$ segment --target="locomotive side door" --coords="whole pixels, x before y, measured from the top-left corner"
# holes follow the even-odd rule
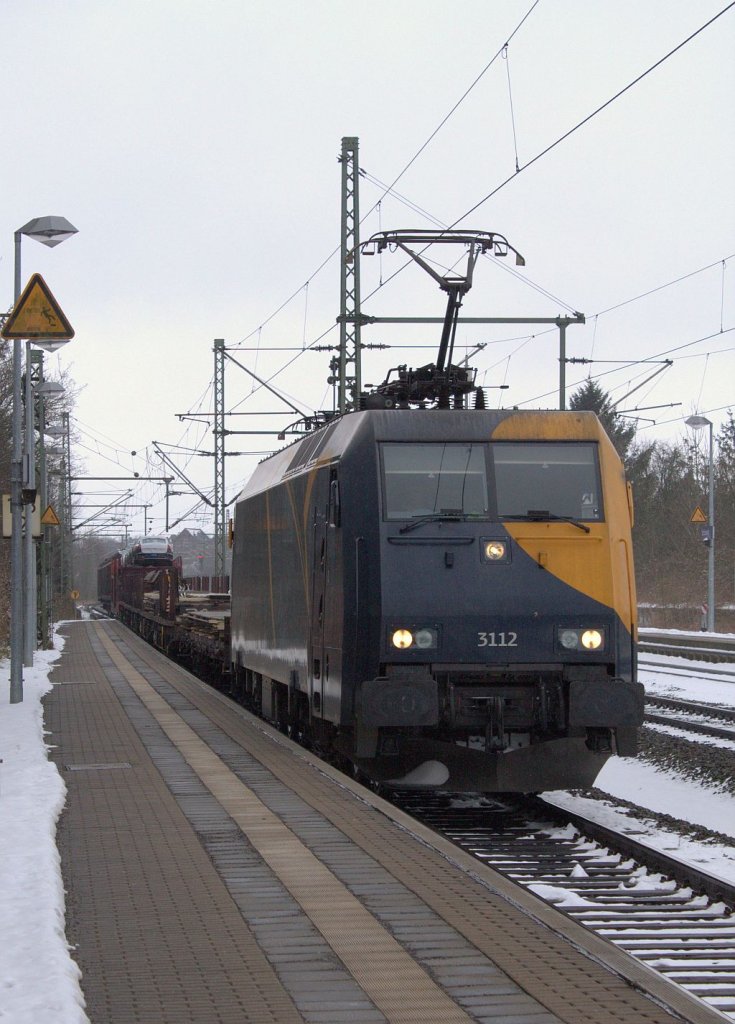
[[[310,635],[311,715],[338,723],[340,714],[340,694],[342,659],[342,617],[341,572],[337,563],[339,547],[336,535],[341,516],[338,469],[335,464],[321,474],[317,502],[314,511],[312,528],[313,532]]]
[[[326,592],[327,542],[328,533],[326,512],[317,498],[313,516],[313,554],[311,575],[312,579],[310,637],[310,715],[321,719],[323,707],[323,683],[325,674],[328,670],[324,641]]]

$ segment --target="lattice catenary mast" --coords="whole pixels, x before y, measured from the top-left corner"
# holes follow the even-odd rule
[[[343,413],[359,409],[361,386],[360,293],[359,212],[359,176],[358,153],[359,140],[355,137],[343,137],[340,161],[342,166],[341,251],[340,269],[341,297],[339,322],[340,326],[340,337],[338,383],[338,412]]]
[[[221,577],[225,575],[226,526],[225,515],[225,418],[224,379],[225,339],[214,339],[214,345],[214,529],[214,575]]]

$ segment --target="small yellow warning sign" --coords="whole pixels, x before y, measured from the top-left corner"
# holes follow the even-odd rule
[[[692,523],[707,523],[707,517],[701,508],[697,506],[691,516],[690,521]]]
[[[49,503],[41,518],[41,524],[45,526],[59,526],[60,522],[52,506]]]
[[[74,331],[66,317],[40,274],[33,274],[5,323],[0,334],[4,339],[45,339],[69,340],[74,337]]]

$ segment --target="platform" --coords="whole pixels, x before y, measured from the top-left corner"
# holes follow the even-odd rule
[[[474,1022],[501,1024],[670,1024],[674,1021],[717,1022],[722,1016],[534,896],[516,886],[327,765],[181,669],[116,622],[105,620],[64,624],[65,648],[50,677],[54,686],[43,702],[50,745],[69,792],[57,832],[67,899],[67,936],[82,973],[82,987],[91,1024],[219,1024],[315,1022],[322,1024],[455,1024]]]

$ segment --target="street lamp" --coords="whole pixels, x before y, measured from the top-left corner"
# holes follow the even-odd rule
[[[10,703],[18,703],[23,701],[23,675],[22,668],[24,624],[23,617],[23,539],[22,534],[23,484],[21,386],[22,382],[22,340],[16,337],[13,348],[13,387],[11,487],[12,530],[11,549],[11,586]],[[14,232],[14,306],[18,301],[21,291],[21,242],[24,234],[50,247],[54,247],[78,231],[65,218],[49,216],[31,220]],[[30,590],[31,578],[28,570],[26,577],[26,587]],[[31,537],[30,544],[31,556],[25,567],[29,570],[33,551]],[[28,345],[28,376],[30,379],[30,345]],[[28,515],[28,535],[30,536],[30,515]],[[31,630],[31,623],[27,623],[27,629]],[[35,621],[32,628],[35,634]]]
[[[714,456],[713,423],[704,416],[694,415],[685,420],[685,424],[696,430],[705,427],[709,428],[708,507],[708,529],[709,533],[708,556],[708,593],[706,623],[706,627],[709,632],[715,632],[715,585],[714,580],[715,558],[714,486]]]
[[[34,388],[35,393],[46,398],[53,397],[57,397],[65,392],[65,388],[60,382],[51,380],[45,381]],[[63,432],[63,428],[51,427],[47,427],[44,432],[50,436],[62,436]]]

